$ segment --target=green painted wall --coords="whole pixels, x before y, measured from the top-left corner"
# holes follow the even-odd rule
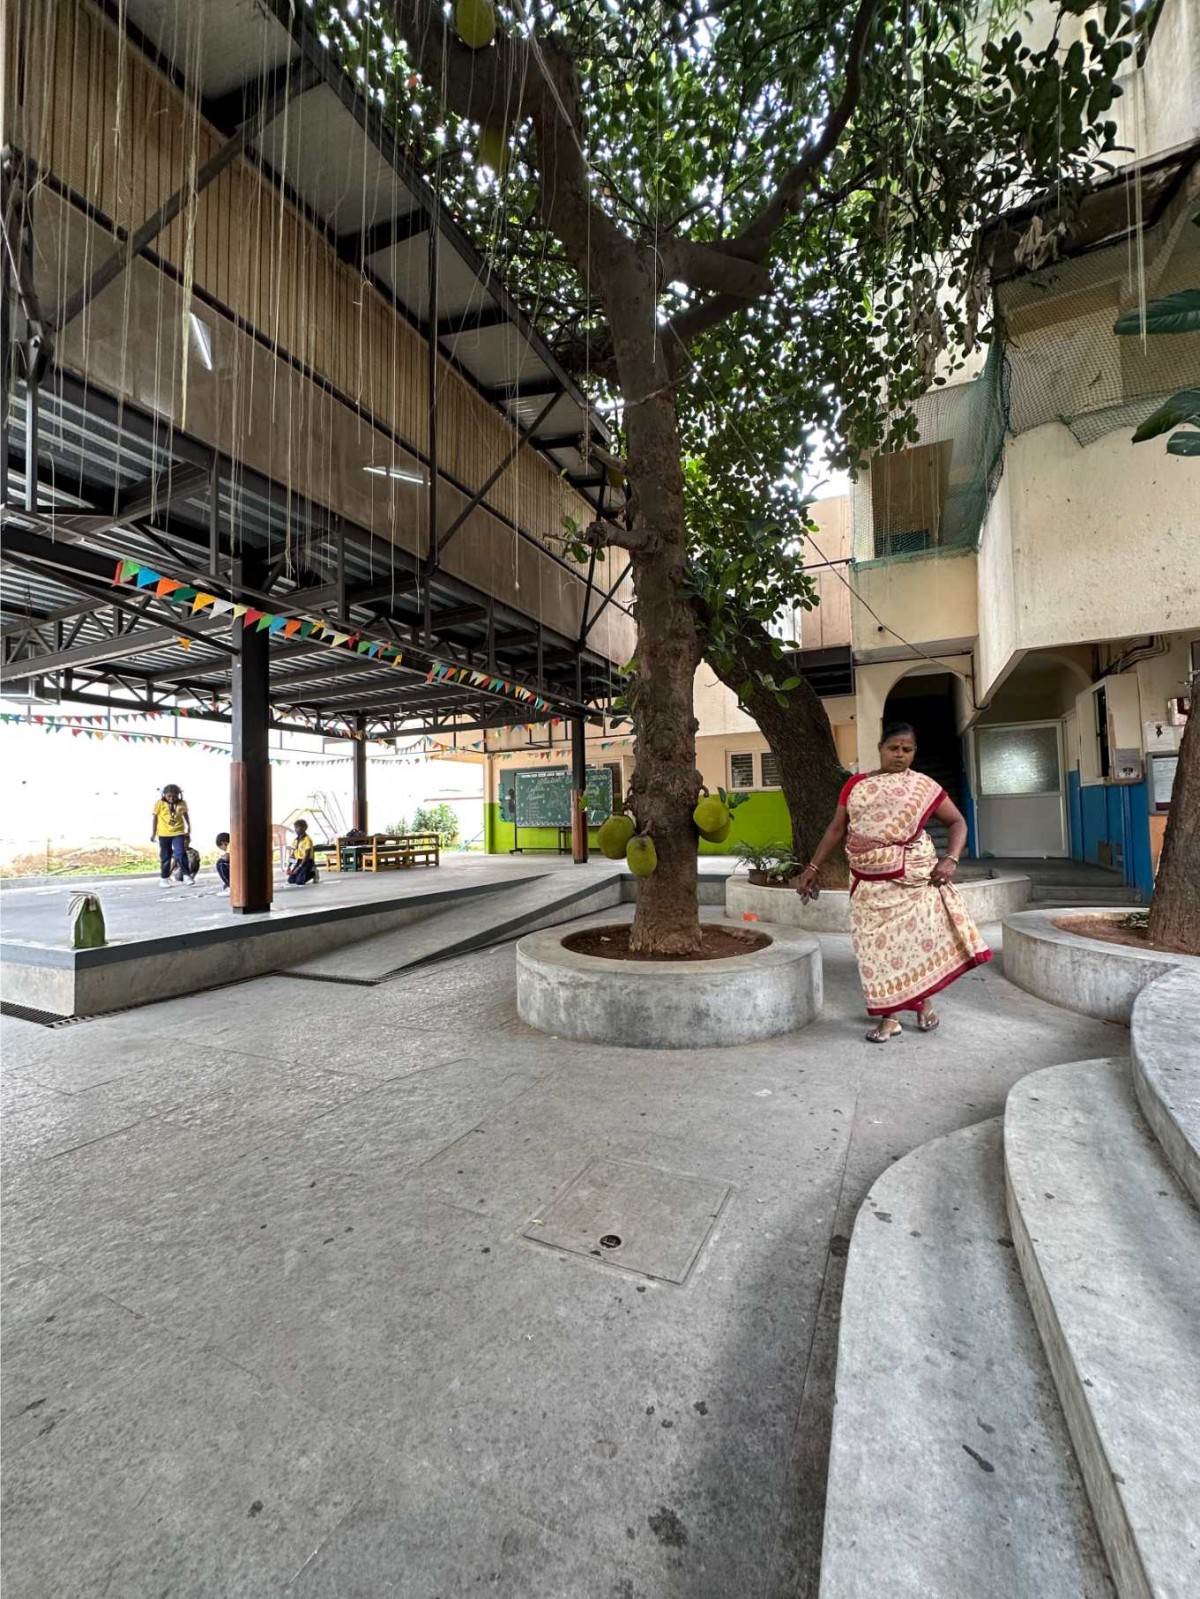
[[[761,847],[771,844],[790,845],[792,834],[790,818],[783,794],[780,790],[753,791],[732,813],[732,827],[728,839],[720,845],[701,840],[699,844],[700,855],[733,855],[737,842],[743,842]]]
[[[514,830],[512,822],[502,819],[499,802],[486,802],[484,808],[484,848],[489,853],[509,853],[514,844]],[[557,829],[521,827],[520,832],[520,844],[522,849],[556,852],[559,842],[559,834]],[[589,830],[589,839],[593,849],[598,849],[596,830]]]
[[[699,843],[700,855],[727,855],[733,853],[735,844],[740,841],[762,847],[773,843],[791,844],[791,827],[789,814],[781,790],[754,791],[732,812],[732,826],[729,838],[723,844]],[[501,818],[499,803],[489,802],[484,807],[485,849],[491,853],[506,853],[513,848],[513,825]],[[554,829],[520,829],[521,847],[555,850],[559,836]],[[592,848],[597,849],[596,834],[594,830],[588,834]]]

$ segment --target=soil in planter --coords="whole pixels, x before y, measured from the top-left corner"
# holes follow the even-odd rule
[[[1084,937],[1149,951],[1160,949],[1167,953],[1165,947],[1151,944],[1148,939],[1147,927],[1125,926],[1120,920],[1098,915],[1076,915],[1062,917],[1054,920],[1053,927]]]
[[[638,962],[662,960],[661,956],[629,951],[630,926],[617,925],[590,929],[564,938],[561,945],[569,951],[602,958]],[[764,934],[739,931],[716,925],[701,924],[701,949],[692,955],[667,957],[673,961],[690,962],[723,959],[749,954],[768,946],[773,941]]]

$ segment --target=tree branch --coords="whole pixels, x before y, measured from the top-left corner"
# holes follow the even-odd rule
[[[862,69],[868,35],[880,0],[860,0],[849,42],[843,92],[819,136],[809,143],[799,160],[782,176],[770,200],[735,238],[711,249],[721,249],[751,264],[763,263],[775,234],[786,218],[794,213],[804,192],[818,179],[822,165],[837,146],[862,93]],[[684,348],[701,333],[721,323],[745,304],[744,298],[725,290],[679,314],[669,325],[669,331]]]
[[[752,301],[762,296],[770,286],[769,274],[764,266],[740,258],[727,246],[697,243],[687,239],[669,239],[659,244],[665,280],[679,279],[698,289],[709,289],[742,301]]]

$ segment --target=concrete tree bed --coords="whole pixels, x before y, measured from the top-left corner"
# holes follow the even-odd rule
[[[1028,911],[1004,919],[1004,970],[1007,978],[1021,988],[1053,1004],[1103,1020],[1129,1024],[1133,1006],[1143,987],[1180,967],[1200,976],[1200,957],[1116,943],[1084,936],[1054,925],[1071,913],[1057,909]],[[1128,907],[1092,910],[1089,906],[1088,915],[1117,918],[1129,915]]]
[[[577,1040],[640,1048],[679,1049],[728,1046],[770,1038],[803,1028],[819,1014],[823,1000],[820,948],[814,939],[790,930],[774,929],[765,947],[731,958],[695,962],[612,960],[566,950],[562,941],[582,929],[577,925],[529,934],[517,944],[517,1008],[522,1020],[544,1032]],[[584,928],[605,926],[604,919],[584,923]],[[740,924],[727,922],[731,930],[742,931]]]
[[[849,890],[823,890],[815,901],[806,904],[792,888],[769,887],[752,884],[742,877],[729,877],[726,887],[726,914],[739,922],[748,914],[767,924],[799,928],[807,932],[834,933],[851,931]],[[1027,876],[1009,873],[985,878],[965,879],[957,884],[969,911],[977,924],[999,921],[1028,904],[1031,882]]]

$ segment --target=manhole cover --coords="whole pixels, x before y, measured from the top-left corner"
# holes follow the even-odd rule
[[[601,1158],[594,1161],[524,1229],[522,1236],[539,1244],[591,1258],[653,1278],[683,1284],[731,1191],[727,1183],[675,1173],[637,1163]]]

